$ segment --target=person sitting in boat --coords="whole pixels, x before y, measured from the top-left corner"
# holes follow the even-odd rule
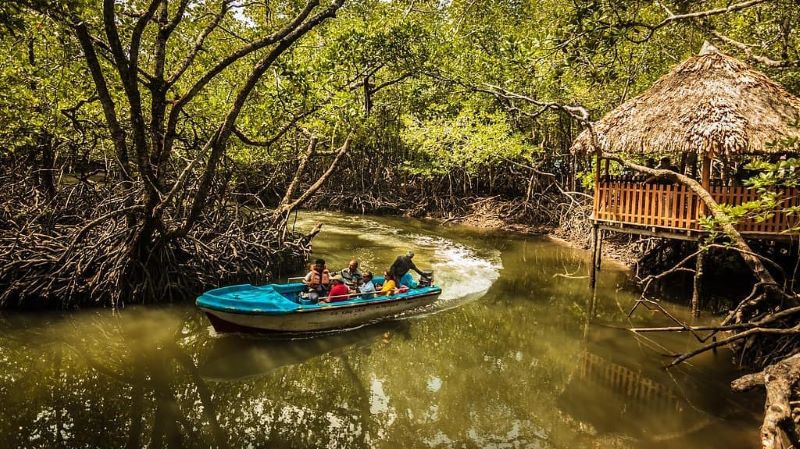
[[[396,282],[393,275],[387,270],[384,275],[384,282],[381,287],[379,294],[381,296],[394,294],[394,293],[397,288]]]
[[[346,285],[351,289],[355,289],[361,284],[363,276],[359,269],[359,263],[357,259],[352,259],[349,263],[348,267],[342,270],[340,274],[343,278]]]
[[[324,296],[330,285],[330,274],[326,267],[324,259],[317,259],[309,272],[305,277],[303,281],[308,287],[310,293],[315,293],[319,296]]]
[[[412,288],[416,287],[416,283],[414,282],[413,277],[408,273],[412,269],[420,275],[424,274],[415,265],[412,260],[414,256],[413,251],[408,251],[405,256],[398,256],[397,258],[390,268],[389,271],[394,279],[400,283],[398,284]]]
[[[344,282],[344,278],[340,275],[335,276],[331,278],[332,285],[328,297],[323,300],[323,302],[333,302],[344,301],[349,299],[350,289],[346,286]]]
[[[376,288],[373,282],[373,274],[370,270],[364,274],[363,281],[359,288],[359,292],[362,293],[364,298],[372,298],[376,292]]]

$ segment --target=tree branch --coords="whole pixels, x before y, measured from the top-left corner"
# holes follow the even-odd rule
[[[316,136],[311,136],[306,152],[301,159],[294,176],[279,204],[279,209],[288,204],[293,196],[306,169],[308,163],[315,151],[318,143],[318,140]]]
[[[113,99],[110,93],[86,25],[83,21],[73,27],[84,54],[84,58],[91,74],[103,111],[106,122],[109,129],[123,180],[132,181],[125,134],[118,120]]]
[[[262,147],[270,147],[276,143],[282,136],[296,125],[298,121],[310,115],[320,109],[320,106],[316,106],[298,115],[293,115],[292,119],[285,125],[271,138],[265,141],[258,141],[250,138],[243,134],[243,132],[235,126],[232,133],[243,142],[248,145]]]
[[[170,76],[166,83],[169,86],[173,85],[185,72],[191,65],[199,51],[201,50],[207,37],[213,32],[230,9],[230,5],[233,0],[222,0],[220,10],[213,18],[197,38],[191,50],[183,60],[176,71]]]
[[[800,67],[800,60],[776,60],[762,55],[758,55],[753,52],[750,45],[737,41],[714,30],[705,30],[715,38],[725,43],[734,47],[743,52],[747,59],[771,68],[789,68]]]
[[[309,198],[317,192],[332,174],[337,166],[340,160],[349,150],[351,143],[351,137],[348,136],[343,145],[338,150],[334,159],[324,173],[297,199],[289,204],[290,197],[285,195],[281,205],[275,212],[275,217],[288,216],[291,211],[305,203]],[[294,181],[299,181],[296,177],[292,184],[296,184]],[[288,194],[293,192],[286,191]]]
[[[205,205],[207,195],[215,175],[217,166],[235,126],[238,117],[244,104],[260,78],[279,56],[285,52],[295,42],[316,26],[329,18],[335,17],[338,10],[343,5],[345,0],[334,0],[331,5],[306,21],[301,20],[310,14],[309,6],[316,4],[318,0],[311,0],[305,9],[292,23],[298,26],[290,31],[280,31],[282,36],[275,47],[263,58],[257,62],[244,84],[237,94],[233,104],[218,129],[205,145],[204,150],[211,150],[206,167],[199,184],[187,218],[178,234],[185,235],[191,228]]]
[[[750,0],[730,5],[726,7],[696,12],[681,14],[671,14],[659,23],[655,25],[650,26],[651,29],[656,30],[665,26],[673,22],[682,20],[703,18],[718,15],[739,11],[768,1],[770,0]],[[663,5],[661,6],[668,12],[670,11]]]

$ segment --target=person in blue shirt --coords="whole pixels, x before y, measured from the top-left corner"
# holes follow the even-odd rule
[[[376,288],[373,282],[373,273],[369,271],[363,276],[363,282],[359,288],[359,292],[363,294],[363,297],[368,298],[372,298],[376,292]]]

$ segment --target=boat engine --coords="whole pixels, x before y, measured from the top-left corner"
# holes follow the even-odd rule
[[[433,275],[433,271],[423,271],[421,275],[418,283],[418,287],[428,287],[432,285],[434,279]]]

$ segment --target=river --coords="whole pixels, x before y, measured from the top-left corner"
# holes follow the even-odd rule
[[[396,218],[366,217],[327,213],[301,213],[297,226],[308,230],[317,220],[326,224],[314,243],[314,257],[324,257],[330,267],[344,267],[351,257],[359,258],[364,268],[380,272],[399,254],[414,249],[417,266],[432,269],[444,292],[438,304],[404,317],[345,332],[293,340],[214,335],[205,317],[191,305],[131,307],[116,313],[107,309],[61,313],[0,314],[0,448],[103,447],[359,448],[757,448],[762,399],[758,394],[733,394],[727,384],[737,376],[727,351],[700,356],[688,364],[665,372],[666,354],[696,346],[690,336],[680,334],[635,336],[626,327],[669,324],[661,315],[641,309],[629,320],[625,315],[638,297],[625,270],[606,262],[599,276],[592,320],[587,312],[591,296],[586,275],[588,254],[542,238]],[[687,318],[687,308],[669,304],[670,312]]]

